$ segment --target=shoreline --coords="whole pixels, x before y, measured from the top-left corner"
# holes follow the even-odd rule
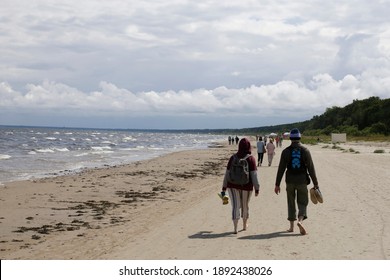
[[[83,129],[79,130],[47,128],[10,128],[1,130],[3,144],[0,149],[0,184],[14,181],[36,179],[74,173],[84,169],[127,164],[132,162],[150,159],[169,153],[183,150],[204,149],[214,141],[221,141],[225,138],[219,135],[205,134],[183,134],[141,132],[113,130],[105,130],[99,131],[92,129]]]
[[[189,151],[206,150],[210,148],[218,148],[224,146],[218,142],[213,142],[206,147],[192,148],[194,149],[188,148],[176,151],[172,150],[163,152],[159,154],[152,154],[142,157],[139,159],[132,159],[134,160],[118,163],[102,163],[102,164],[90,167],[86,166],[76,168],[72,168],[57,170],[48,171],[44,173],[40,174],[35,174],[29,175],[25,178],[18,178],[12,179],[8,181],[0,181],[0,187],[5,185],[10,184],[21,181],[34,181],[39,180],[59,177],[66,176],[75,176],[80,173],[87,172],[90,170],[97,170],[101,169],[114,168],[123,166],[127,166],[137,162],[152,160],[156,158],[183,151]]]
[[[251,197],[249,230],[233,234],[230,213],[230,205],[224,207],[217,195],[220,190],[228,158],[237,151],[237,145],[219,143],[207,149],[179,151],[151,159],[118,166],[85,170],[78,174],[66,175],[29,181],[12,182],[0,187],[0,258],[4,260],[42,260],[155,259],[363,259],[390,259],[390,207],[388,202],[390,191],[387,187],[390,183],[389,145],[385,147],[385,154],[374,154],[375,142],[352,147],[348,142],[343,150],[324,148],[325,144],[307,145],[312,154],[324,200],[323,204],[309,204],[309,219],[305,222],[309,235],[301,236],[297,230],[287,234],[286,206],[285,193],[275,196],[273,189],[281,148],[277,148],[274,162],[271,167],[260,167],[258,171],[261,186],[259,197]],[[255,140],[251,138],[252,154],[257,158]],[[347,152],[350,147],[360,153]],[[289,146],[287,140],[282,147]]]

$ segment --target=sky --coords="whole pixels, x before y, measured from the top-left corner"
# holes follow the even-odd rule
[[[307,120],[333,106],[343,107],[353,101],[375,96],[390,98],[390,0],[379,1],[339,0],[335,1],[245,0],[151,0],[145,1],[55,0],[1,0],[0,19],[0,125],[29,125],[71,127],[153,129],[193,129],[244,128],[283,124]]]

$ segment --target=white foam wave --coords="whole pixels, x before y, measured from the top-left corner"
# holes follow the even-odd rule
[[[67,152],[70,150],[67,148],[55,148],[56,151],[63,152]]]
[[[58,139],[54,137],[45,137],[45,139],[49,140],[53,140],[53,141]]]
[[[90,154],[88,153],[82,153],[80,154],[76,154],[75,157],[80,157],[87,156]]]
[[[55,152],[51,149],[37,149],[36,152],[43,153],[53,153]]]
[[[111,151],[103,150],[97,150],[99,151],[94,151],[91,153],[96,155],[97,154],[110,154],[115,152]]]
[[[148,147],[148,150],[164,150],[164,148],[154,147]]]
[[[112,141],[103,141],[100,143],[104,144],[113,145],[111,146],[116,146],[116,144],[111,142]]]
[[[91,147],[93,150],[98,151],[111,150],[111,147],[107,146],[101,146],[103,147],[99,146],[95,146]]]
[[[0,160],[6,160],[11,158],[11,156],[9,155],[0,154]]]
[[[133,142],[137,141],[137,139],[130,136],[126,137],[125,136],[122,140],[125,142],[132,141]]]
[[[138,151],[141,149],[136,147],[134,148],[124,148],[118,150],[125,151]]]

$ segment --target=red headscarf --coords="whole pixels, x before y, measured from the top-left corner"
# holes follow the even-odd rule
[[[242,138],[239,143],[239,145],[237,155],[238,158],[244,158],[247,154],[251,154],[251,146],[250,141],[246,138]]]

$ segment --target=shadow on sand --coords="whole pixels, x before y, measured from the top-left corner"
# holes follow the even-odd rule
[[[277,232],[267,233],[263,234],[251,235],[239,237],[238,239],[249,240],[262,240],[275,238],[286,237],[292,237],[301,236],[301,234],[297,233],[292,233],[285,231],[281,231]]]
[[[238,236],[232,232],[218,233],[214,233],[211,231],[201,231],[197,233],[189,236],[187,236],[191,239],[212,239],[224,237],[231,236]]]
[[[191,239],[210,239],[221,238],[230,236],[234,237],[238,237],[238,239],[247,240],[263,240],[275,238],[286,237],[292,237],[301,236],[301,234],[297,233],[290,233],[286,231],[282,231],[270,233],[260,234],[254,235],[240,236],[236,234],[233,233],[235,232],[214,233],[211,231],[201,231],[192,235],[188,236]],[[244,232],[242,230],[238,232]]]

